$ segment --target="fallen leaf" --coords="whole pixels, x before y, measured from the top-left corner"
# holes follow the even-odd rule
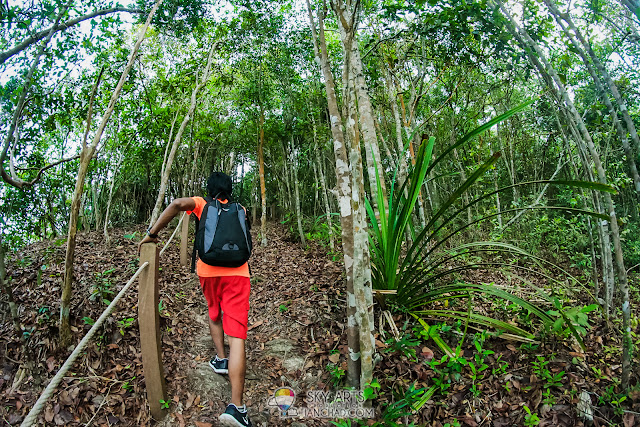
[[[422,355],[427,361],[431,361],[434,357],[434,352],[429,348],[425,346],[425,347],[422,348]]]
[[[53,408],[47,407],[44,412],[44,414],[45,420],[49,423],[51,423],[53,421],[55,414],[53,410]]]
[[[46,363],[48,371],[49,372],[51,372],[55,367],[55,358],[52,356],[46,360]]]
[[[632,427],[636,425],[634,422],[635,420],[635,414],[631,413],[625,413],[623,417],[623,419],[624,427]]]
[[[176,413],[175,415],[179,422],[179,427],[185,427],[186,425],[186,423],[182,414],[180,413]]]
[[[335,353],[328,356],[328,358],[331,362],[335,364],[336,363],[339,361],[340,355],[339,353]]]
[[[248,330],[249,331],[260,326],[264,323],[264,320],[261,320],[257,322],[248,327],[247,331]]]
[[[205,422],[203,422],[195,421],[195,423],[196,427],[212,427],[213,425],[213,424]]]

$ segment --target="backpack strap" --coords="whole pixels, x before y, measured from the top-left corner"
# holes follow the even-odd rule
[[[196,249],[195,240],[194,242],[192,254],[192,258],[191,273],[195,273],[196,259]],[[193,215],[195,216],[195,233],[197,233],[199,229],[200,224],[200,220],[197,215]],[[204,198],[207,203],[207,204],[215,202],[214,201],[214,199],[208,196]]]
[[[194,240],[192,255],[191,272],[192,273],[196,272],[195,271],[196,259],[196,245]],[[197,215],[193,215],[195,216],[195,233],[197,233],[199,226],[199,219]]]

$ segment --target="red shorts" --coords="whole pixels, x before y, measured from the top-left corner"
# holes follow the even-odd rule
[[[200,277],[200,282],[203,293],[207,301],[209,317],[212,321],[216,322],[220,321],[222,311],[222,317],[223,329],[226,335],[246,340],[247,336],[250,286],[250,280],[248,277],[236,276],[227,276],[225,277]]]

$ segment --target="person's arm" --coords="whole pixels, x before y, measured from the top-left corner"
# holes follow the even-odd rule
[[[172,202],[162,213],[154,225],[149,229],[149,233],[156,235],[181,211],[193,211],[196,207],[195,201],[191,198],[179,198],[172,201]],[[148,234],[139,242],[139,247],[145,243],[158,241],[157,237],[153,238]]]

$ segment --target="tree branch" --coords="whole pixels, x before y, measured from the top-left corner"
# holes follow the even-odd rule
[[[80,158],[80,154],[75,155],[75,156],[58,160],[44,167],[40,168],[35,178],[30,181],[25,181],[17,177],[12,177],[7,174],[4,169],[0,170],[0,173],[5,182],[17,188],[21,189],[25,187],[34,185],[40,179],[42,174],[47,170],[62,163],[63,163]]]
[[[392,36],[387,38],[381,39],[368,51],[364,54],[362,58],[363,60],[373,51],[382,43],[388,41],[392,40],[396,38],[408,30],[400,30],[399,32]]]
[[[13,56],[24,50],[33,44],[45,38],[52,31],[54,32],[63,31],[81,22],[98,16],[110,14],[118,12],[141,13],[143,12],[139,9],[133,9],[125,7],[116,7],[112,8],[99,10],[65,22],[64,23],[56,24],[49,28],[41,31],[29,37],[11,49],[0,53],[0,65]]]

